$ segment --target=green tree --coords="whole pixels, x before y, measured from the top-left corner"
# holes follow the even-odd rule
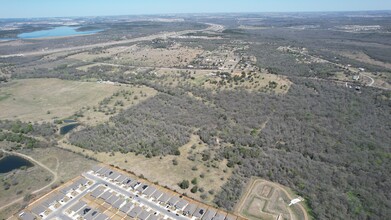
[[[198,191],[198,187],[197,186],[193,186],[190,191],[193,193],[196,193]]]
[[[198,182],[197,178],[195,178],[190,182],[194,185],[197,185],[198,183]]]
[[[190,183],[189,182],[188,180],[183,180],[182,182],[177,185],[179,185],[181,189],[185,189],[189,188]]]

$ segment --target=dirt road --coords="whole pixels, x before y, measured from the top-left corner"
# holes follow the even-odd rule
[[[235,210],[240,216],[245,218],[245,217],[241,215],[241,211],[242,211],[246,201],[254,187],[255,186],[260,182],[267,182],[269,186],[270,185],[280,190],[285,193],[287,197],[291,200],[293,200],[294,199],[288,191],[284,189],[281,185],[268,181],[261,179],[252,178],[250,181],[249,185],[246,188],[241,198],[237,204],[235,208]],[[295,206],[298,206],[303,213],[304,217],[304,220],[309,220],[309,218],[307,212],[301,203],[296,203]],[[291,212],[289,210],[290,214],[292,220],[293,218],[293,216]]]
[[[3,152],[9,154],[16,155],[24,158],[37,164],[48,171],[52,174],[54,178],[53,179],[50,183],[43,187],[32,192],[30,193],[32,194],[36,194],[48,188],[57,181],[58,178],[57,171],[59,167],[59,162],[58,158],[54,157],[57,161],[57,163],[55,171],[52,170],[45,165],[31,157],[17,152],[9,152],[2,149]],[[14,204],[22,201],[23,199],[23,197],[16,199],[4,206],[0,207],[0,211]]]

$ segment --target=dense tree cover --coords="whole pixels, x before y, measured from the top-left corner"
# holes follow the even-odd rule
[[[176,154],[178,147],[188,142],[191,133],[193,128],[200,127],[205,123],[212,124],[214,119],[217,114],[212,108],[205,106],[202,102],[185,95],[181,95],[175,96],[163,93],[159,93],[156,97],[149,99],[137,106],[127,110],[114,117],[111,118],[110,123],[101,124],[96,127],[87,128],[70,136],[71,142],[76,145],[82,147],[100,151],[114,151],[142,153],[148,156],[154,156],[164,154]]]
[[[228,147],[221,150],[221,155],[229,160],[229,164],[237,164],[238,172],[223,189],[216,199],[216,203],[230,209],[241,194],[236,191],[243,186],[243,180],[251,176],[259,176],[289,186],[306,198],[316,218],[323,219],[383,219],[390,215],[390,198],[388,192],[391,185],[390,172],[390,145],[391,141],[390,106],[390,93],[368,89],[365,94],[354,93],[332,84],[319,81],[305,81],[297,80],[287,96],[278,96],[268,99],[267,107],[260,105],[255,107],[259,112],[266,108],[266,113],[269,118],[266,127],[256,135],[243,140],[242,144],[235,142],[235,136],[231,142],[236,147]],[[237,138],[247,135],[239,133]],[[267,114],[272,109],[272,114]]]
[[[274,95],[237,90],[213,92],[199,88],[188,86],[172,91],[155,86],[161,92],[156,96],[111,118],[111,122],[94,127],[90,127],[71,135],[71,142],[81,147],[103,151],[115,151],[143,153],[148,156],[175,154],[178,148],[189,140],[189,133],[194,132],[199,134],[202,140],[210,145],[217,145],[217,138],[222,146],[215,159],[228,159],[228,166],[236,167],[234,175],[216,198],[215,203],[230,210],[238,199],[243,185],[250,176],[257,176],[289,186],[307,199],[315,217],[320,219],[351,218],[364,219],[368,217],[375,219],[384,218],[390,214],[390,199],[387,193],[391,185],[390,174],[390,157],[389,146],[391,142],[390,105],[391,93],[368,88],[361,93],[356,92],[326,81],[293,78],[294,84],[287,95]],[[188,91],[192,93],[197,99],[188,95]]]
[[[54,124],[50,123],[28,123],[17,120],[18,121],[6,120],[0,120],[0,130],[4,130],[9,131],[13,133],[24,134],[26,134],[34,136],[40,136],[48,138],[52,137],[55,133],[57,129],[56,128]]]
[[[33,123],[27,123],[19,121],[4,120],[0,120],[0,141],[6,141],[15,143],[20,144],[19,147],[23,145],[28,148],[41,147],[48,147],[48,142],[41,141],[35,138],[36,136],[40,136],[45,138],[49,140],[53,138],[56,131],[55,126],[49,123],[44,123],[40,124],[36,123],[32,124]]]

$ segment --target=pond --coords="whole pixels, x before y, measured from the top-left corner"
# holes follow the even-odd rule
[[[0,160],[0,173],[6,173],[11,171],[15,169],[18,169],[22,167],[30,167],[34,166],[34,164],[30,162],[30,161],[18,156],[12,155],[7,155],[1,159]]]
[[[63,122],[66,123],[74,123],[78,121],[71,119],[70,119],[64,119]]]
[[[67,133],[78,126],[79,126],[79,123],[75,123],[67,125],[66,125],[60,128],[60,134],[63,135],[67,134]]]
[[[61,37],[72,36],[81,35],[94,34],[99,32],[103,30],[80,31],[76,30],[80,27],[75,27],[64,26],[60,27],[57,27],[52,29],[23,33],[18,35],[17,37],[23,39],[33,39],[42,38],[57,37]]]

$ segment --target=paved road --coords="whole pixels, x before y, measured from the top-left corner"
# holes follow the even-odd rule
[[[89,173],[84,173],[83,176],[100,184],[107,184],[109,188],[110,188],[127,196],[130,196],[134,197],[138,202],[155,210],[163,214],[168,216],[173,219],[184,220],[189,220],[190,218],[181,215],[177,216],[176,215],[176,214],[172,212],[168,212],[166,208],[159,205],[158,204],[147,199],[139,196],[140,197],[135,197],[136,195],[137,194],[132,193],[121,187],[108,181]]]
[[[96,188],[100,185],[102,184],[95,182],[94,184],[87,189],[70,200],[64,205],[55,211],[51,213],[46,217],[43,219],[55,219],[68,220],[72,220],[72,218],[68,217],[65,213],[66,210],[68,209],[77,202],[77,201]]]

